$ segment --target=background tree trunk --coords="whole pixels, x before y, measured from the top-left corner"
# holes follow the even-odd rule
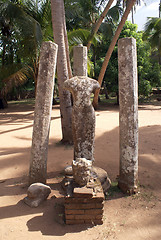
[[[130,12],[136,1],[137,0],[129,0],[125,11],[120,22],[118,27],[112,40],[105,57],[100,73],[98,79],[98,81],[101,87],[102,83],[106,70],[107,67],[109,62],[110,58],[115,46],[120,34],[125,23]],[[93,101],[93,105],[96,110],[98,107],[98,98],[100,90],[101,89],[97,89],[95,92]]]
[[[64,4],[63,0],[51,0],[52,21],[54,38],[55,43],[58,44],[58,51],[57,68],[58,86],[59,90],[60,108],[61,115],[62,135],[62,142],[71,143],[72,143],[72,128],[71,115],[72,111],[71,96],[70,92],[64,89],[63,86],[64,81],[68,79],[68,75],[67,60],[65,42],[64,31],[65,33],[64,20],[65,16],[64,15]]]
[[[69,51],[68,36],[67,37],[66,23],[65,14],[64,3],[63,5],[63,11],[64,25],[64,37],[65,45],[66,55],[67,61],[68,75],[69,79],[73,77],[72,72],[70,60]]]

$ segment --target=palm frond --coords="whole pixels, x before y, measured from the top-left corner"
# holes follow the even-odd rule
[[[80,44],[86,45],[88,41],[88,39],[90,35],[90,31],[89,31],[85,29],[79,29],[71,31],[68,33],[68,37],[69,45],[74,46]],[[99,36],[97,35],[95,35],[93,40],[93,44],[97,44],[95,43],[100,42]]]
[[[1,0],[0,3],[0,14],[5,20],[9,22],[14,30],[19,30],[19,34],[22,34],[22,36],[25,36],[29,38],[32,37],[35,42],[36,45],[40,45],[42,40],[42,36],[41,27],[38,21],[31,16],[26,13],[22,7],[20,7],[20,5],[12,3],[13,2],[7,1],[5,2]]]
[[[102,33],[104,33],[102,34],[108,38],[111,38],[113,36],[114,26],[112,22],[111,23],[111,19],[110,21],[106,21],[102,23],[99,29],[99,32]]]
[[[3,86],[1,90],[1,94],[4,96],[6,96],[7,93],[11,91],[13,87],[16,87],[24,84],[28,79],[28,77],[32,76],[31,75],[31,68],[29,65],[25,66],[16,72],[12,74],[6,78],[5,78],[2,80]],[[3,71],[7,71],[7,70],[8,65],[7,67],[3,68]],[[12,66],[13,68],[13,65]]]
[[[146,22],[144,26],[144,30],[145,32],[149,32],[153,29],[154,29],[158,20],[158,18],[154,17],[149,17],[147,22]]]
[[[151,46],[154,50],[154,52],[157,48],[158,50],[158,54],[161,55],[161,18],[151,17],[152,18],[148,18],[147,24],[146,22],[144,29],[145,29],[143,36],[143,39],[146,40],[146,39],[150,42]]]
[[[115,7],[110,8],[108,12],[108,16],[112,18],[112,20],[116,23],[119,21],[120,17],[123,13],[123,11],[122,7],[121,7],[117,5],[113,6]]]

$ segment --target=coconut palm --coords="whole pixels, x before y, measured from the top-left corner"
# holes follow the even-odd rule
[[[72,134],[71,115],[72,109],[71,96],[69,92],[63,88],[63,85],[64,81],[68,79],[69,75],[67,63],[67,44],[65,44],[65,37],[66,33],[65,20],[64,5],[64,1],[62,0],[51,0],[52,21],[54,38],[55,43],[58,44],[57,68],[57,74],[59,91],[60,105],[61,118],[62,130],[62,142],[71,143],[72,141]]]
[[[83,13],[84,15],[84,19],[93,19],[91,20],[89,25],[89,21],[86,21],[86,25],[83,26],[86,27],[87,27],[88,24],[88,28],[91,29],[91,33],[88,39],[88,43],[87,46],[89,50],[91,44],[91,40],[93,37],[97,32],[100,27],[100,25],[102,29],[102,25],[107,24],[107,20],[106,20],[102,23],[103,19],[104,20],[107,13],[110,15],[109,13],[111,9],[109,9],[113,1],[111,0],[109,0],[106,4],[103,12],[102,13],[100,17],[99,18],[100,9],[94,13],[93,15],[94,11],[90,11],[92,8],[89,8],[91,1],[87,1],[83,6],[81,5],[82,8],[85,7]],[[118,0],[116,6],[118,9],[123,1],[123,3],[124,8],[126,5],[126,9],[125,12],[122,17],[122,19],[119,25],[117,31],[116,29],[115,35],[112,40],[111,44],[106,55],[105,60],[102,67],[98,80],[101,86],[103,79],[109,60],[120,33],[125,22],[127,18],[129,13],[134,5],[134,3],[138,3],[137,4],[141,1],[139,0]],[[95,93],[95,95],[93,103],[94,107],[96,108],[98,104],[98,99],[99,91],[98,89]],[[76,1],[73,1],[77,4],[81,4],[83,2],[80,0]],[[114,12],[113,10],[114,15],[116,15],[116,11]],[[86,13],[86,8],[87,10],[88,8],[88,13]],[[103,3],[100,1],[98,1],[97,2],[98,5],[98,2]],[[97,9],[97,5],[96,6],[95,4],[96,10]],[[79,26],[78,21],[77,24],[77,26]],[[89,12],[93,13],[91,14],[89,14]],[[94,1],[94,3],[96,3],[96,1]],[[91,18],[88,17],[91,16]],[[107,17],[106,17],[107,19],[109,18]]]
[[[154,17],[156,18],[153,17],[149,18],[148,19],[148,20],[146,24],[145,25],[144,35],[144,39],[148,39],[149,43],[150,41],[151,46],[154,50],[157,49],[158,49],[158,54],[159,64],[161,64],[161,18],[159,17],[160,18]]]
[[[0,0],[0,27],[1,31],[0,38],[1,54],[2,58],[1,65],[1,74],[0,78],[1,84],[5,86],[5,91],[2,92],[6,94],[7,86],[7,81],[8,83],[8,91],[12,89],[9,86],[21,84],[28,79],[28,74],[31,73],[36,83],[37,75],[39,53],[39,49],[41,45],[42,40],[51,39],[52,37],[51,13],[49,0],[40,1],[10,0]],[[4,70],[8,67],[8,71]]]

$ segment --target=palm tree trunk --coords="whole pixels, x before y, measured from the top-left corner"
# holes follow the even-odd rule
[[[94,36],[97,32],[103,20],[107,14],[108,11],[114,0],[109,0],[105,8],[100,17],[96,23],[94,28],[89,38],[87,46],[87,51],[88,51],[91,45],[91,42]]]
[[[65,13],[64,4],[63,5],[63,10],[64,24],[64,35],[65,47],[66,53],[67,63],[68,73],[69,79],[73,77],[72,72],[70,59],[69,52],[69,48],[68,39],[66,27]]]
[[[62,135],[62,142],[71,143],[72,143],[72,127],[71,116],[72,110],[71,97],[70,92],[64,89],[63,87],[64,81],[68,79],[68,75],[67,60],[65,43],[64,32],[64,14],[63,10],[64,8],[64,4],[63,0],[51,0],[52,21],[54,38],[55,43],[58,44],[57,68],[58,84],[59,89],[60,109],[61,115]]]
[[[159,42],[158,51],[159,61],[159,65],[161,65],[161,61],[160,48],[160,35],[159,38]],[[161,16],[161,0],[160,0],[159,7],[159,19]]]
[[[133,7],[131,11],[132,17],[132,24],[134,24],[134,9]]]
[[[98,81],[100,85],[101,86],[106,70],[107,67],[109,62],[110,58],[115,46],[120,34],[130,12],[135,3],[136,0],[129,0],[125,11],[120,22],[113,38],[107,52],[101,69],[98,79]],[[93,105],[96,110],[98,106],[98,98],[100,90],[101,89],[97,89],[95,92],[93,101]]]
[[[3,45],[2,56],[2,66],[6,65],[5,64],[5,58],[6,48],[6,44]]]

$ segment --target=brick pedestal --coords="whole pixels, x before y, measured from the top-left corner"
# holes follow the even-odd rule
[[[103,206],[104,196],[103,192],[99,193],[94,193],[92,188],[88,188],[84,187],[82,188],[75,188],[74,190],[73,197],[66,197],[65,200],[65,214],[66,224],[72,224],[70,225],[77,224],[82,224],[86,223],[97,224],[103,224],[103,219],[102,221],[103,215]]]

